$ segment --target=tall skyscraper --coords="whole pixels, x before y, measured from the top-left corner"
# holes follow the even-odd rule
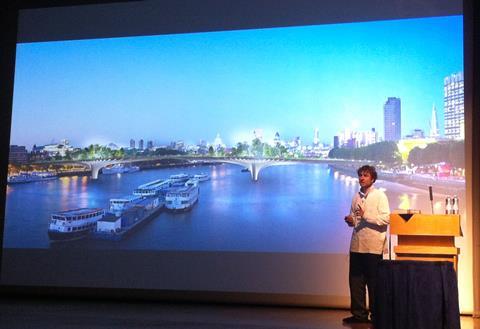
[[[334,136],[333,146],[334,148],[338,148],[340,147],[340,143],[339,136],[337,135]]]
[[[449,76],[444,79],[444,111],[445,133],[445,137],[452,139],[464,139],[464,79],[463,72],[459,72]]]
[[[440,137],[439,136],[439,130],[438,126],[436,109],[435,105],[433,105],[432,110],[432,114],[430,122],[430,133],[429,137],[434,138]]]
[[[384,137],[385,141],[399,141],[401,138],[401,102],[400,98],[393,97],[389,97],[387,101],[384,106]]]
[[[140,139],[138,145],[139,150],[143,150],[144,148],[144,143],[143,139]]]
[[[130,148],[133,149],[135,148],[135,141],[136,140],[132,139],[130,141]]]

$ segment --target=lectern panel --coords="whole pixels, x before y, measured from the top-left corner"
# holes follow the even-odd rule
[[[407,215],[399,214],[391,214],[390,218],[391,222],[391,226],[390,228],[391,234],[402,235],[411,235],[415,236],[419,235],[432,236],[461,236],[460,221],[460,215],[433,215],[415,214],[408,217]]]
[[[390,233],[398,236],[398,245],[393,248],[397,260],[445,261],[449,261],[453,263],[455,269],[457,269],[458,254],[460,253],[460,249],[455,247],[455,236],[461,236],[460,219],[460,215],[451,215],[391,214],[390,218],[391,222]]]

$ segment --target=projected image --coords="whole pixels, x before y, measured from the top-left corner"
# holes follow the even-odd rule
[[[386,191],[392,209],[414,209],[426,213],[445,213],[445,198],[460,200],[449,211],[464,212],[465,192],[462,16],[326,25],[105,39],[26,43],[17,46],[4,238],[4,248],[65,248],[333,253],[348,253],[351,232],[342,220],[358,187],[356,169],[364,164],[375,164],[380,177],[375,186]],[[428,186],[433,186],[434,200],[432,207],[428,195]]]

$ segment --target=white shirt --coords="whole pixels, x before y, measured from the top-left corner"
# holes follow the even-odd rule
[[[382,254],[386,246],[386,233],[389,222],[390,212],[388,200],[384,192],[371,186],[365,194],[361,192],[356,193],[353,198],[350,213],[353,218],[354,226],[351,240],[350,251],[360,253]],[[355,211],[360,204],[365,211],[362,218],[355,216]]]

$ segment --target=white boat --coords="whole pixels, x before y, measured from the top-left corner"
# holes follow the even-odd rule
[[[48,235],[51,241],[62,241],[73,240],[83,238],[95,231],[97,222],[99,220],[104,216],[105,212],[102,208],[79,208],[60,212],[52,213],[48,230]]]
[[[21,173],[17,175],[12,175],[7,177],[7,183],[10,184],[28,183],[33,182],[52,180],[57,178],[57,177],[56,173],[52,172],[24,172],[26,173]]]
[[[184,185],[188,187],[189,186],[198,186],[199,182],[199,180],[195,178],[192,178],[187,181],[186,181]]]
[[[191,176],[184,173],[182,173],[180,174],[171,175],[169,178],[169,181],[171,186],[183,186],[187,180],[188,181],[191,177]]]
[[[131,195],[121,198],[114,198],[110,199],[110,212],[114,213],[117,217],[118,216],[126,209],[136,204],[143,199],[141,198],[143,197],[136,195]]]
[[[198,181],[194,180],[190,180],[189,183],[179,187],[174,187],[170,188],[166,194],[165,199],[165,207],[170,210],[175,211],[185,211],[190,210],[193,206],[198,200],[199,190]]]
[[[206,181],[210,179],[210,178],[207,174],[203,173],[199,173],[201,174],[196,174],[192,177],[198,180],[200,182]]]
[[[139,171],[141,169],[137,166],[131,165],[132,166],[127,166],[123,164],[115,164],[113,165],[102,168],[102,174],[109,175],[115,174],[130,173]]]
[[[171,186],[171,183],[170,179],[159,179],[139,186],[134,190],[133,195],[147,197],[155,196],[165,194],[166,190]]]

